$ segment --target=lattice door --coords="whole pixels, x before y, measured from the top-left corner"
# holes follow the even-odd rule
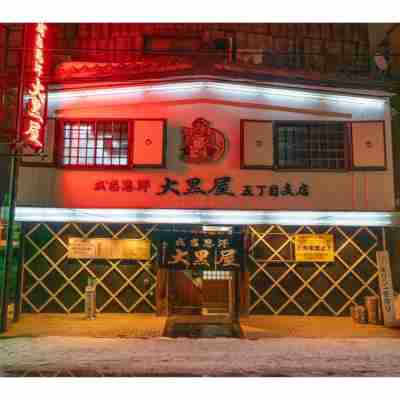
[[[365,296],[370,295],[378,296],[378,276],[375,253],[382,248],[382,230],[378,228],[356,227],[309,227],[303,226],[291,227],[270,225],[272,226],[249,226],[250,244],[248,263],[250,278],[250,313],[257,314],[327,315],[340,316],[349,314],[349,307],[353,304],[363,304]],[[335,245],[335,263],[296,263],[290,257],[293,253],[291,248],[294,244],[293,237],[294,233],[330,233],[334,235]]]
[[[67,258],[67,245],[69,237],[95,238],[135,238],[152,240],[152,234],[157,225],[111,224],[82,224],[78,223],[60,224],[37,223],[39,224],[24,224],[24,253],[23,276],[23,312],[54,312],[71,313],[84,311],[84,292],[89,276],[97,278],[97,312],[154,312],[156,308],[155,301],[157,247],[152,243],[151,259],[145,262],[139,261],[105,260],[73,260]]]

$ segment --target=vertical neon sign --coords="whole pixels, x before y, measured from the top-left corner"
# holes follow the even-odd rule
[[[47,94],[43,82],[44,58],[44,45],[47,28],[45,23],[37,23],[35,27],[34,34],[33,73],[32,83],[31,84],[28,92],[29,100],[27,104],[26,115],[27,126],[22,135],[23,144],[30,147],[35,151],[40,151],[43,147],[43,136]]]

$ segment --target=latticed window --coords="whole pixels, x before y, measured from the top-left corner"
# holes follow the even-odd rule
[[[210,280],[227,280],[231,279],[231,275],[232,276],[230,271],[214,270],[207,270],[203,271],[203,279]]]
[[[287,122],[276,124],[276,164],[278,168],[297,169],[343,169],[347,168],[347,125],[343,122],[326,122],[308,123]]]
[[[61,164],[65,166],[104,167],[123,167],[128,166],[128,121],[64,121],[62,126],[63,128],[63,140],[62,153],[60,157]]]

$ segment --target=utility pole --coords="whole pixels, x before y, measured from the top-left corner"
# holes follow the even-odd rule
[[[26,51],[26,35],[27,33],[26,24],[24,24],[23,33],[23,41],[21,63],[18,87],[18,98],[16,122],[16,136],[15,141],[16,145],[11,145],[11,160],[9,182],[9,206],[7,212],[7,220],[6,243],[4,259],[4,268],[3,281],[0,286],[2,288],[0,299],[0,333],[5,332],[8,326],[9,284],[11,270],[13,262],[13,229],[15,217],[15,213],[17,194],[17,184],[19,172],[19,165],[21,156],[19,142],[20,144],[21,130],[23,127],[23,117],[24,83]]]

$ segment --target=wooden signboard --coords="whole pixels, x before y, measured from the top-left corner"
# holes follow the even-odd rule
[[[383,315],[384,325],[388,327],[400,327],[400,320],[396,319],[396,315],[394,303],[394,295],[392,279],[391,272],[389,255],[387,251],[377,251],[376,253],[379,277],[379,284],[381,295]]]
[[[69,238],[68,245],[68,258],[80,258],[84,259],[91,258],[96,258],[96,247],[94,241],[91,239]]]
[[[69,238],[68,249],[68,258],[91,259],[118,259],[141,260],[149,260],[151,256],[151,246],[150,241],[141,239],[113,239],[103,238],[93,239]]]
[[[296,234],[295,237],[295,260],[302,262],[334,262],[334,240],[332,234]]]
[[[149,260],[151,256],[151,250],[150,241],[146,240],[136,239],[125,239],[123,240],[118,240],[119,244],[119,248],[118,257],[115,258],[138,260]]]

